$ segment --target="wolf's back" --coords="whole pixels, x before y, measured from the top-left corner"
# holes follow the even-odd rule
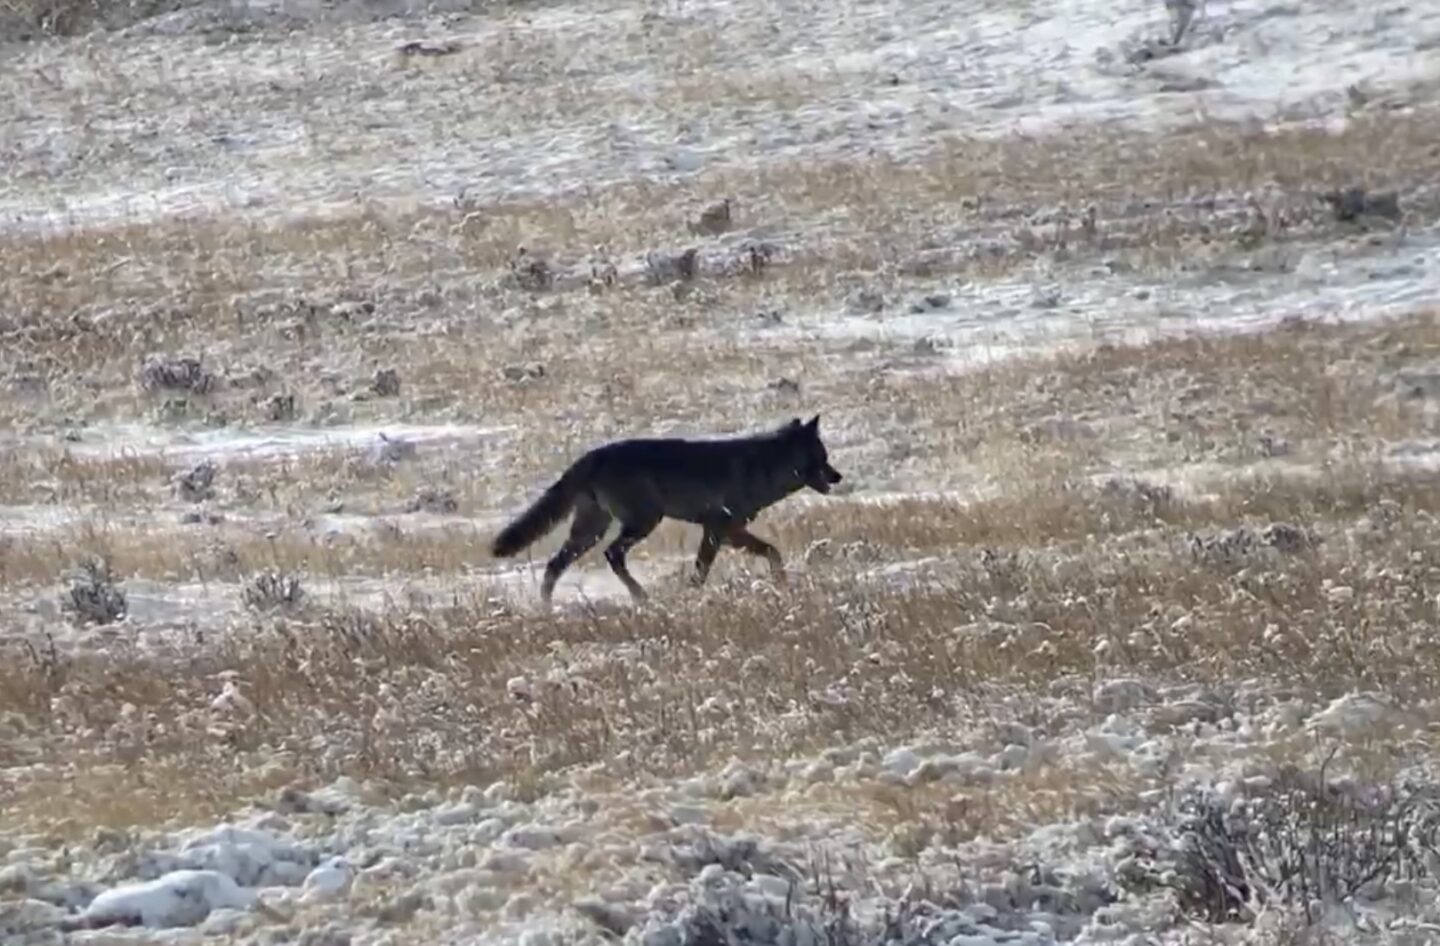
[[[500,531],[491,544],[491,552],[498,557],[506,557],[516,554],[546,534],[571,512],[580,493],[589,488],[593,477],[596,459],[592,452],[581,457],[529,507]]]

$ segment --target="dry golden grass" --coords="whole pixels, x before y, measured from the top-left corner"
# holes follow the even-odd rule
[[[1244,678],[1297,686],[1321,700],[1353,687],[1382,690],[1407,706],[1433,705],[1438,666],[1430,632],[1440,490],[1431,477],[1378,464],[1379,434],[1420,434],[1428,421],[1422,404],[1398,404],[1378,372],[1428,356],[1440,337],[1432,313],[1377,326],[1284,328],[1267,335],[1180,340],[1039,359],[955,378],[897,380],[895,387],[932,385],[927,418],[970,421],[955,441],[933,438],[947,463],[962,455],[964,438],[1009,435],[1017,451],[991,453],[989,475],[983,494],[867,502],[859,498],[778,508],[760,524],[795,561],[823,538],[789,591],[772,588],[754,563],[727,559],[703,593],[658,583],[652,607],[600,604],[547,618],[478,592],[447,605],[414,605],[379,613],[323,609],[275,618],[200,648],[91,654],[17,645],[0,667],[0,719],[7,721],[6,764],[40,763],[4,797],[16,825],[63,816],[84,823],[96,792],[71,766],[102,772],[111,824],[149,821],[147,766],[200,766],[224,752],[235,772],[265,772],[200,794],[207,811],[284,779],[318,780],[342,773],[427,784],[506,777],[527,791],[543,791],[550,773],[571,765],[602,764],[619,777],[705,770],[730,757],[772,760],[850,740],[952,726],[957,712],[985,712],[999,694],[1043,693],[1113,672],[1225,689]],[[1184,459],[1159,414],[1136,413],[1103,450],[1013,432],[1063,403],[1077,416],[1104,406],[1121,380],[1139,390],[1184,389],[1186,408],[1211,417],[1238,415],[1251,398],[1271,398],[1266,415],[1315,456],[1342,446],[1354,458],[1309,472],[1259,468],[1176,492],[1081,481],[1137,456],[1160,462]],[[337,563],[279,537],[241,546],[241,561],[351,572],[457,568],[468,537],[417,534],[355,546]],[[119,532],[93,544],[141,574],[178,554],[160,532],[153,543]],[[228,671],[254,706],[254,715],[234,716],[208,708]],[[1290,523],[1323,541],[1267,544],[1267,525]],[[677,527],[644,554],[693,553],[693,538]],[[1250,544],[1194,546],[1191,535],[1214,539],[1243,524]],[[520,675],[535,685],[535,702],[516,700],[507,684]],[[876,407],[858,399],[850,411],[905,410],[893,390]],[[1063,812],[1066,797],[1032,794],[1028,803]]]
[[[1248,189],[1269,189],[1261,205],[1285,215],[1303,233],[1326,218],[1320,192],[1353,182],[1353,168],[1365,167],[1367,183],[1378,188],[1422,181],[1440,144],[1429,113],[1359,115],[1339,133],[1298,125],[1267,131],[1207,121],[1179,131],[1147,134],[1088,128],[1046,138],[946,138],[921,160],[867,158],[777,162],[756,170],[709,172],[693,183],[622,182],[551,200],[484,203],[459,199],[453,207],[428,209],[371,205],[287,222],[208,217],[36,233],[8,232],[0,245],[13,264],[5,301],[57,309],[96,299],[151,298],[188,281],[221,297],[197,293],[201,305],[254,285],[256,275],[286,276],[285,285],[330,284],[384,274],[390,284],[456,269],[499,271],[522,244],[579,263],[599,247],[611,254],[637,254],[676,241],[694,241],[684,228],[695,208],[725,196],[736,199],[741,231],[758,226],[783,228],[805,248],[807,235],[823,240],[823,251],[862,238],[876,259],[936,246],[937,226],[956,235],[1006,231],[1000,221],[1055,210],[1072,224],[1071,241],[1083,243],[1079,225],[1082,203],[1097,204],[1100,242],[1110,249],[1167,242],[1157,227],[1176,229],[1168,241],[1225,239],[1215,224],[1239,222],[1244,214],[1226,219],[1226,205]],[[1436,211],[1422,198],[1407,204],[1421,221]],[[158,284],[145,277],[156,266],[171,274]],[[1287,228],[1277,219],[1273,237],[1285,237]]]
[[[8,505],[49,504],[69,506],[87,504],[109,507],[147,504],[165,483],[170,473],[170,466],[159,456],[124,452],[105,457],[86,457],[62,450],[15,446],[0,449],[0,502]]]
[[[1112,668],[1151,679],[1192,680],[1222,687],[1249,676],[1303,687],[1322,698],[1352,687],[1381,689],[1407,704],[1433,696],[1438,665],[1428,628],[1433,605],[1424,590],[1440,569],[1430,517],[1411,509],[1403,524],[1373,541],[1335,540],[1332,547],[1290,555],[1255,553],[1233,567],[1196,561],[1180,548],[1117,555],[1100,537],[1067,552],[1032,552],[996,565],[956,562],[916,585],[857,581],[846,568],[817,572],[786,594],[723,586],[697,597],[667,596],[653,609],[602,608],[559,619],[516,613],[483,601],[374,617],[337,613],[305,625],[279,625],[164,661],[140,655],[15,656],[0,668],[0,712],[31,739],[11,738],[11,754],[40,737],[34,761],[89,766],[131,761],[203,764],[223,748],[241,769],[281,755],[289,778],[321,778],[347,773],[397,780],[531,779],[567,765],[607,763],[621,773],[694,771],[732,755],[775,758],[868,735],[890,735],[942,724],[958,704],[978,706],[999,690],[1047,688]],[[70,778],[65,766],[10,790],[7,807],[15,819],[58,816],[51,778]],[[256,715],[233,720],[206,710],[221,671],[236,673]],[[516,674],[536,680],[536,703],[521,706],[506,689]],[[849,694],[839,701],[824,694],[837,685]]]
[[[134,193],[155,196],[154,216],[4,228],[0,242],[0,423],[17,433],[1,450],[0,600],[0,836],[59,847],[108,829],[215,822],[284,788],[359,777],[368,803],[500,780],[521,800],[580,785],[602,821],[630,836],[669,830],[676,776],[708,776],[707,827],[794,840],[812,823],[843,823],[916,868],[947,846],[1019,839],[1039,825],[1147,809],[1181,766],[1231,771],[1274,759],[1308,764],[1324,736],[1287,722],[1234,741],[1210,730],[1288,699],[1303,719],[1348,690],[1374,690],[1397,705],[1387,730],[1344,751],[1346,769],[1384,774],[1440,748],[1440,652],[1433,633],[1440,550],[1440,482],[1389,448],[1440,438],[1440,381],[1418,395],[1402,377],[1440,359],[1440,312],[1426,309],[1380,325],[1289,324],[1259,334],[1170,338],[1044,352],[977,367],[990,326],[1072,324],[1068,278],[1099,342],[1147,306],[1090,310],[1090,289],[1125,297],[1216,277],[1284,292],[1299,258],[1332,251],[1346,266],[1406,246],[1407,228],[1434,224],[1440,110],[1366,109],[1338,131],[1203,121],[1181,128],[1074,127],[1042,137],[939,136],[881,124],[925,122],[907,77],[893,99],[851,65],[812,68],[767,16],[714,24],[670,9],[522,22],[488,17],[453,56],[405,56],[385,29],[316,27],[281,43],[266,34],[202,49],[189,36],[87,39],[84,57],[30,46],[0,78],[0,123],[25,127],[4,201],[20,218]],[[650,604],[579,595],[614,580],[596,553],[563,581],[557,614],[524,603],[561,529],[512,562],[491,560],[492,532],[587,447],[620,435],[737,432],[816,412],[846,484],[834,496],[783,502],[755,525],[790,562],[790,587],[772,585],[764,562],[727,549],[703,590],[682,581],[699,542],[696,528],[668,522],[633,555]],[[1074,750],[1115,710],[1094,688],[1130,676],[1165,694],[1119,714],[1174,750],[1169,763]],[[72,566],[99,557],[136,605],[125,623],[47,627]],[[538,857],[522,879],[529,901],[574,902],[622,874],[600,845]],[[173,479],[206,453],[184,435],[269,428],[299,445],[286,457],[216,449],[215,494],[198,504],[176,495]],[[983,755],[997,768],[970,782],[895,778],[879,760],[906,742]],[[1347,184],[1400,191],[1403,225],[1339,223],[1318,194]],[[376,461],[373,442],[317,445],[316,433],[452,426],[399,462]],[[140,367],[150,356],[200,356],[217,384],[201,392],[145,390]],[[272,569],[306,583],[302,606],[252,611],[248,582]],[[914,343],[909,301],[949,290],[965,300],[934,316],[939,337]],[[655,279],[646,256],[700,248],[700,275],[677,285]],[[689,225],[717,199],[734,200],[734,228],[701,237]],[[833,753],[869,771],[811,783],[804,762]],[[725,772],[742,764],[767,777],[757,797],[727,797]],[[454,932],[455,912],[395,929],[397,943]],[[511,270],[522,247],[554,277],[528,287]],[[408,515],[414,497],[435,489],[455,501],[439,515]],[[408,885],[334,905],[359,916]],[[496,183],[527,198],[480,199],[459,189]],[[400,393],[372,390],[382,368],[399,370]],[[1060,292],[1026,312],[1025,290],[1046,284]],[[178,447],[126,453],[136,434]],[[823,30],[806,40],[827,51],[845,45]],[[675,154],[648,132],[675,128]],[[1046,750],[1015,764],[1011,744]]]
[[[189,464],[169,454],[95,456],[19,442],[0,453],[0,504],[58,508],[77,521],[42,534],[0,538],[0,583],[8,592],[49,593],[74,562],[98,554],[124,579],[214,582],[231,594],[252,573],[273,567],[315,578],[466,576],[479,584],[450,604],[276,614],[198,646],[143,639],[94,652],[0,640],[0,766],[28,766],[0,787],[4,826],[78,837],[90,827],[207,818],[284,783],[352,774],[408,785],[504,778],[533,793],[565,766],[596,765],[616,779],[711,770],[731,757],[764,762],[870,735],[890,739],[992,711],[996,695],[1034,695],[1118,671],[1223,688],[1246,676],[1323,694],[1374,686],[1411,702],[1436,696],[1430,596],[1440,487],[1375,462],[1387,441],[1435,435],[1429,404],[1400,396],[1393,373],[1440,353],[1440,323],[1430,311],[1381,327],[1307,326],[1248,336],[1177,339],[1030,357],[956,374],[945,358],[807,334],[861,286],[897,299],[946,277],[983,279],[1067,260],[1127,264],[1154,275],[1197,270],[1305,240],[1349,239],[1315,194],[1353,181],[1404,190],[1411,223],[1435,219],[1429,190],[1440,125],[1430,109],[1361,115],[1340,133],[1206,123],[1156,134],[1090,128],[1041,139],[943,138],[926,155],[779,161],[703,172],[681,183],[622,180],[547,200],[456,201],[442,208],[363,201],[297,220],[239,215],[0,234],[0,374],[26,396],[0,398],[0,420],[21,431],[131,423],[241,427],[266,421],[271,395],[294,394],[301,425],[450,421],[498,431],[462,452],[426,451],[390,470],[366,461],[362,449],[323,448],[291,459],[223,462],[210,509],[226,521],[183,526],[170,478]],[[728,552],[704,593],[657,579],[653,607],[604,604],[545,618],[483,593],[487,533],[589,445],[626,434],[737,431],[817,409],[854,496],[778,507],[758,525],[798,567],[792,590],[770,588],[760,564]],[[493,106],[525,128],[584,113],[609,91],[562,79],[565,59],[543,32],[517,29],[450,59],[394,67],[414,94],[456,70],[500,89]],[[667,49],[675,78],[639,109],[793,110],[827,94],[829,77],[783,83],[764,73],[686,79],[734,37],[717,33],[692,50]],[[974,834],[1079,812],[1113,772],[1041,773],[983,811],[954,812],[930,829]],[[437,527],[401,519],[329,536],[313,525],[328,510],[387,517],[425,486],[453,489],[460,521]],[[153,354],[200,355],[223,383],[203,395],[141,391],[140,364]],[[1244,525],[1257,537],[1272,523],[1292,523],[1324,538],[1317,548],[1194,553],[1189,540]],[[688,290],[646,284],[644,253],[703,247],[703,273]],[[704,241],[686,230],[700,208],[724,196],[736,199],[736,232]],[[511,284],[507,267],[520,246],[549,260],[557,282],[540,292]],[[667,524],[636,558],[692,557],[695,530]],[[255,714],[212,710],[224,674],[235,675]],[[745,271],[743,241],[756,237],[781,250],[761,272]],[[354,143],[312,130],[310,147],[339,166]],[[400,368],[399,397],[367,393],[376,367]],[[651,40],[628,32],[592,57],[629,56]],[[785,331],[744,333],[760,310],[783,310]],[[904,795],[864,801],[869,812],[928,801]],[[536,684],[534,704],[510,695],[514,676]],[[505,369],[533,361],[545,374],[517,382]],[[1133,472],[1190,488],[1135,487]],[[591,267],[614,263],[617,279],[591,283]],[[1266,218],[1258,237],[1247,191]],[[1314,477],[1280,467],[1322,464]]]
[[[432,529],[409,531],[383,520],[361,529],[331,534],[301,528],[274,530],[249,522],[232,527],[195,525],[153,526],[130,524],[111,526],[87,524],[53,531],[42,540],[18,543],[8,550],[0,576],[0,584],[48,584],[85,557],[103,557],[116,576],[179,581],[233,583],[267,568],[330,579],[373,576],[409,578],[464,572],[486,561],[485,547],[490,529],[474,523],[455,523]]]
[[[275,792],[290,782],[293,775],[282,767],[258,768],[248,764],[237,765],[221,746],[204,758],[204,768],[199,767],[200,757],[151,761],[138,754],[127,761],[59,770],[60,780],[44,779],[36,786],[22,773],[0,792],[24,797],[32,790],[48,792],[58,805],[48,817],[41,809],[30,824],[49,845],[91,839],[97,829],[178,823],[184,820],[222,820],[232,811],[236,798],[258,797]],[[7,830],[25,822],[8,821]]]
[[[1321,513],[1358,515],[1378,501],[1389,500],[1419,511],[1440,511],[1440,491],[1421,479],[1375,474],[1355,463],[1317,478],[1251,474],[1226,483],[1221,494],[1194,500],[1173,495],[1165,486],[1136,485],[1121,477],[1106,486],[1051,477],[1026,480],[1023,487],[988,498],[935,497],[872,501],[842,500],[799,508],[780,507],[756,526],[796,561],[821,540],[829,547],[811,555],[821,561],[843,555],[868,563],[901,553],[943,554],[988,547],[1044,546],[1150,529],[1215,527],[1243,521],[1311,520]],[[486,547],[499,519],[416,524],[381,518],[365,526],[327,532],[300,524],[290,526],[245,520],[214,525],[89,522],[45,530],[35,540],[11,542],[0,570],[0,585],[50,586],[77,563],[95,555],[107,561],[115,577],[229,584],[269,568],[318,578],[385,577],[396,579],[473,573],[493,565]],[[642,560],[659,555],[692,556],[699,544],[699,528],[669,521],[636,554]],[[560,528],[529,553],[539,563],[560,544],[565,531]],[[746,563],[738,552],[726,556]]]
[[[555,473],[565,457],[608,437],[641,431],[739,431],[814,406],[835,417],[836,435],[865,441],[865,449],[932,458],[936,469],[963,463],[985,467],[985,454],[1003,455],[1061,450],[1072,473],[1076,451],[1113,454],[1117,440],[1151,451],[1141,465],[1211,458],[1252,459],[1261,435],[1301,450],[1312,439],[1327,447],[1354,435],[1391,438],[1424,434],[1430,425],[1425,404],[1403,398],[1396,373],[1423,364],[1440,349],[1440,329],[1434,313],[1423,311],[1374,331],[1364,326],[1297,323],[1280,331],[1220,337],[1192,336],[1008,361],[955,374],[931,359],[899,364],[883,347],[830,349],[827,343],[784,339],[754,345],[719,337],[695,343],[651,331],[617,311],[606,332],[634,332],[623,343],[571,345],[572,338],[534,338],[518,356],[474,340],[412,352],[400,341],[392,360],[414,375],[401,402],[408,403],[473,386],[472,405],[487,424],[548,431],[545,437],[502,435],[483,446],[426,466],[422,447],[419,473],[404,465],[391,476],[361,462],[364,450],[315,449],[285,463],[235,462],[233,475],[289,500],[369,481],[384,499],[397,500],[427,475],[451,477],[468,501],[491,507],[493,497],[529,490],[522,482]],[[71,490],[70,481],[97,483],[67,497],[97,502],[98,481],[159,474],[160,466],[151,458],[76,459],[62,452],[12,448],[0,460],[0,488],[11,501],[36,500],[35,472]],[[545,377],[518,382],[504,378],[503,367],[532,357],[546,365]],[[559,421],[574,417],[576,402],[595,404],[584,430]],[[800,380],[800,395],[775,390],[770,384],[786,376]],[[937,487],[955,486],[955,478],[926,478]]]
[[[955,845],[983,837],[1002,842],[1043,824],[1104,814],[1134,805],[1134,797],[1147,781],[1118,766],[1098,764],[1068,765],[1061,763],[1019,773],[1001,783],[956,793],[954,785],[897,786],[880,783],[823,785],[808,795],[820,812],[833,812],[872,836],[889,837],[900,853],[912,856],[932,843]],[[740,817],[753,821],[756,817],[741,806]],[[1115,804],[1107,809],[1106,798]]]
[[[1152,527],[1208,527],[1246,518],[1299,519],[1376,500],[1376,490],[1399,490],[1429,508],[1424,486],[1370,471],[1379,443],[1432,436],[1435,423],[1425,401],[1408,398],[1397,379],[1408,366],[1424,366],[1440,347],[1440,321],[1426,311],[1381,325],[1288,326],[1262,334],[1178,338],[1011,361],[960,374],[885,372],[860,353],[845,363],[811,356],[806,403],[822,406],[837,461],[862,491],[859,499],[776,507],[759,524],[793,559],[820,538],[912,553],[979,545],[1040,545]],[[81,519],[9,546],[0,583],[51,584],[77,560],[99,554],[122,576],[226,582],[271,566],[325,577],[460,573],[488,566],[484,540],[500,518],[511,515],[582,450],[613,435],[734,430],[735,406],[750,398],[749,415],[779,417],[802,406],[796,396],[774,392],[763,381],[794,368],[792,348],[749,350],[735,343],[669,355],[640,339],[631,354],[660,366],[648,374],[621,375],[615,409],[587,429],[554,426],[554,437],[512,432],[458,453],[421,447],[416,459],[392,467],[365,459],[370,447],[320,449],[289,458],[248,458],[222,463],[210,509],[224,517],[218,525],[181,524],[191,505],[174,499],[172,477],[189,464],[149,455],[84,458],[65,451],[10,450],[0,463],[0,494],[12,503],[83,507]],[[500,387],[507,399],[488,403],[493,414],[534,417],[564,417],[577,395],[624,355],[603,350],[539,380]],[[414,521],[401,517],[333,530],[317,517],[328,511],[386,517],[403,512],[420,489],[449,489],[460,520]],[[1096,478],[1139,471],[1194,481],[1175,495],[1105,497]],[[668,523],[638,554],[693,555],[697,537],[691,528]],[[648,404],[647,419],[667,411],[671,421],[637,428],[619,421],[621,400]],[[917,483],[948,495],[871,502],[862,497]],[[1334,468],[1318,482],[1290,483],[1286,464],[1318,463]],[[531,552],[541,558],[561,540],[558,531]],[[716,374],[708,389],[675,381]],[[1209,498],[1203,492],[1217,476],[1225,492]],[[1236,482],[1225,471],[1248,471]],[[699,418],[681,427],[673,417]]]
[[[1051,139],[944,140],[923,160],[864,159],[767,165],[754,173],[713,172],[690,184],[617,183],[571,198],[425,209],[371,206],[292,222],[207,218],[0,236],[8,273],[0,282],[2,368],[42,374],[50,410],[95,420],[153,411],[155,399],[136,398],[132,380],[146,354],[205,350],[221,372],[243,374],[257,362],[272,367],[312,408],[336,398],[311,372],[317,347],[350,384],[377,358],[419,368],[415,394],[472,413],[520,408],[497,368],[544,354],[555,373],[576,370],[575,359],[599,380],[632,374],[658,386],[668,383],[645,356],[673,359],[696,346],[695,327],[715,330],[707,349],[733,338],[737,310],[804,298],[806,310],[839,306],[857,281],[908,287],[943,274],[989,276],[1059,252],[1120,260],[1133,250],[1140,266],[1196,268],[1240,253],[1250,211],[1235,195],[1256,188],[1268,220],[1265,244],[1340,232],[1316,194],[1351,180],[1351,168],[1365,166],[1369,184],[1404,186],[1432,166],[1438,122],[1387,113],[1359,118],[1337,135],[1300,127],[1264,132],[1213,124],[1151,136],[1087,130]],[[715,303],[677,305],[667,289],[646,289],[634,275],[598,298],[581,293],[592,262],[636,260],[646,251],[694,244],[685,227],[699,206],[722,196],[736,197],[740,232],[769,232],[785,252],[759,280],[705,276],[699,296]],[[573,268],[575,278],[538,297],[493,285],[520,245],[550,258],[558,273]],[[256,412],[248,390],[218,399],[233,418]],[[16,401],[1,409],[12,422],[35,422],[34,403]],[[497,311],[514,314],[454,329],[456,317]],[[1421,198],[1406,203],[1414,221],[1428,220],[1436,210]],[[591,355],[597,333],[631,344]],[[1097,205],[1096,229],[1082,227],[1082,202]],[[376,309],[358,314],[346,302],[369,301]],[[586,358],[564,353],[584,338]],[[392,405],[359,408],[394,413]]]
[[[80,35],[97,25],[124,26],[184,5],[184,0],[0,0],[0,30],[5,30],[5,40]]]

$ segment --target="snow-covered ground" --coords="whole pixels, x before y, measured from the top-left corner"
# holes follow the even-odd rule
[[[1440,698],[1405,675],[1426,653],[1438,563],[1383,543],[1428,536],[1439,504],[1412,474],[1433,468],[1440,431],[1434,333],[1417,313],[1439,299],[1440,5],[1207,0],[1175,49],[1165,3],[607,0],[508,4],[388,18],[350,6],[237,3],[187,8],[115,32],[0,47],[0,302],[0,648],[0,820],[0,938],[6,944],[244,943],[251,946],[850,944],[1271,943],[1324,930],[1341,942],[1421,944],[1440,936],[1433,762]],[[679,577],[694,554],[693,535],[659,534],[633,567],[662,601],[637,617],[598,554],[565,576],[558,618],[530,615],[538,561],[492,562],[485,539],[581,447],[619,431],[737,429],[822,410],[846,489],[779,515],[801,591],[789,611],[718,610],[706,637],[685,624]],[[1092,352],[1175,333],[1263,332],[1286,323],[1296,349],[1154,351],[1155,364],[1045,362],[1046,349]],[[98,626],[70,621],[70,567],[93,555],[116,567],[127,612]],[[971,674],[918,694],[913,675],[954,647],[1040,669],[1003,684]],[[1340,220],[1321,195],[1337,185],[1396,192],[1401,213]],[[304,573],[305,610],[255,608],[246,596],[270,570]],[[770,600],[760,574],[727,556],[703,599]],[[449,649],[366,652],[367,614]],[[1407,317],[1401,328],[1329,337],[1301,354],[1307,324]],[[738,192],[737,224],[721,235],[684,227],[702,205]],[[510,267],[520,246],[543,252],[558,275],[526,290]],[[698,245],[701,279],[657,279],[650,261]],[[932,583],[916,610],[933,639],[875,609]],[[1153,607],[1123,612],[1108,568],[1131,568]],[[156,391],[143,372],[158,356],[199,359]],[[1347,687],[1307,685],[1304,660],[1323,651]],[[543,744],[568,713],[586,716],[575,746]],[[468,659],[495,693],[450,687]],[[469,746],[529,746],[527,757],[474,758]],[[1143,576],[1187,541],[1186,570]],[[789,637],[820,608],[825,637]],[[1314,527],[1326,551],[1305,558],[1301,528]],[[939,651],[896,655],[922,637]]]
[[[0,185],[0,214],[21,225],[145,218],[212,209],[267,217],[338,209],[355,200],[445,202],[462,190],[477,199],[553,197],[643,175],[655,179],[876,151],[916,159],[947,134],[1010,136],[1097,125],[1169,126],[1205,117],[1267,121],[1297,113],[1335,111],[1352,85],[1388,93],[1434,89],[1440,11],[1425,2],[1378,7],[1355,0],[1302,4],[1217,0],[1200,4],[1185,55],[1136,65],[1132,51],[1171,32],[1164,6],[1152,0],[1054,4],[869,0],[610,3],[491,7],[479,16],[329,27],[287,35],[283,43],[239,32],[233,42],[208,42],[202,33],[143,25],[119,36],[87,41],[81,57],[45,45],[9,51],[0,119],[9,127],[11,159],[32,171]],[[414,40],[459,42],[462,50],[428,68],[396,66],[396,48]],[[83,114],[69,108],[79,96],[93,103]],[[48,77],[42,84],[24,77],[37,67]]]
[[[1114,677],[1083,693],[1057,691],[1052,698],[1090,707],[1061,729],[976,724],[905,746],[866,741],[777,765],[732,763],[714,774],[672,782],[619,783],[599,772],[576,772],[555,782],[539,800],[524,801],[506,783],[422,792],[379,802],[383,789],[344,779],[315,791],[281,790],[222,824],[181,830],[98,831],[92,841],[56,850],[39,837],[11,839],[0,878],[17,898],[0,907],[0,926],[14,942],[50,942],[56,925],[78,932],[118,924],[155,929],[135,934],[71,932],[71,942],[197,942],[285,929],[307,941],[489,943],[606,942],[612,935],[643,944],[887,942],[913,944],[1190,943],[1177,897],[1197,867],[1184,859],[1206,806],[1233,815],[1287,783],[1276,749],[1325,735],[1345,745],[1411,722],[1381,697],[1355,692],[1324,705],[1246,685],[1223,691],[1188,686],[1157,689],[1135,678]],[[1328,923],[1347,942],[1422,942],[1439,917],[1434,879],[1364,885]],[[1038,779],[1052,784],[1055,821],[1038,825],[1005,807],[1014,787]],[[887,797],[921,797],[933,816],[917,824],[887,810]],[[991,826],[973,841],[935,843],[973,818]],[[531,684],[518,679],[511,689],[523,700]]]

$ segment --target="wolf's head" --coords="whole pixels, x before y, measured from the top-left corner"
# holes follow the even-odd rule
[[[819,414],[803,423],[796,417],[784,428],[787,438],[795,450],[798,463],[796,470],[804,485],[822,494],[829,493],[833,485],[839,483],[844,477],[828,463],[828,452],[819,435]]]

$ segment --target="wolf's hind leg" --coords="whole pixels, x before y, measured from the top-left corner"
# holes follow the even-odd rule
[[[656,516],[641,521],[631,522],[622,522],[622,529],[618,537],[606,548],[605,556],[612,569],[636,601],[644,601],[648,595],[629,572],[626,563],[626,556],[629,550],[649,535],[659,524],[661,517]]]
[[[606,510],[590,499],[583,499],[577,505],[576,513],[567,540],[547,563],[541,590],[542,599],[548,607],[557,580],[565,570],[594,546],[602,538],[612,522],[612,517]]]
[[[775,546],[751,533],[743,525],[737,525],[728,530],[725,535],[726,541],[735,547],[754,555],[766,558],[772,577],[778,584],[785,585],[787,581],[781,554]]]

